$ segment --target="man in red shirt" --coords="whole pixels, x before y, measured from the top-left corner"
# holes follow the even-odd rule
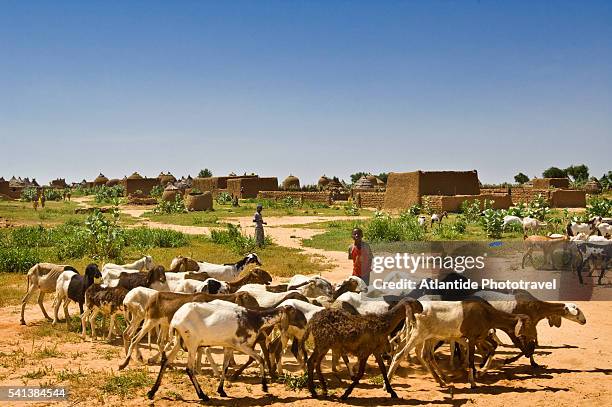
[[[372,261],[372,253],[369,244],[363,241],[363,232],[359,227],[352,230],[352,236],[354,243],[349,247],[348,254],[348,258],[353,260],[353,271],[352,275],[359,277],[368,285],[369,281]]]

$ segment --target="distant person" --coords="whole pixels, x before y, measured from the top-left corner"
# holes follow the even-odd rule
[[[43,191],[42,193],[41,191],[40,197],[39,199],[41,208],[43,208],[44,210],[45,206],[46,198]]]
[[[32,201],[33,208],[36,212],[38,208],[38,196],[37,198],[32,200]]]
[[[261,214],[263,207],[261,204],[258,204],[256,208],[256,212],[254,215],[253,221],[255,224],[255,233],[256,243],[258,247],[264,247],[264,230],[263,226],[268,223],[264,222]]]
[[[352,236],[354,243],[349,247],[348,254],[348,258],[353,260],[353,271],[352,275],[359,277],[367,284],[369,285],[370,274],[372,261],[372,254],[371,249],[368,243],[363,241],[363,232],[359,227],[352,230]]]

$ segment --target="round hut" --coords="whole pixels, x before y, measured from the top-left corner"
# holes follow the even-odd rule
[[[159,180],[161,185],[164,186],[168,185],[168,183],[174,184],[177,181],[175,177],[169,172],[166,174],[165,175],[162,171],[158,177]]]
[[[101,186],[106,185],[106,184],[109,180],[108,178],[101,173],[100,173],[93,183],[94,186]]]
[[[373,183],[365,176],[363,176],[354,184],[353,188],[361,190],[366,189],[374,189],[375,187]]]
[[[108,187],[113,187],[121,184],[121,180],[117,179],[111,179],[107,181],[105,185]]]
[[[134,172],[133,174],[126,178],[129,179],[143,179],[143,178],[138,172]]]
[[[213,210],[213,203],[212,194],[209,190],[204,192],[192,193],[187,194],[185,198],[185,205],[188,211],[196,211]]]
[[[182,191],[178,188],[172,184],[169,184],[164,190],[162,196],[162,200],[167,201],[173,201],[177,198],[175,197],[182,195]]]
[[[292,175],[289,175],[282,183],[282,188],[285,190],[299,190],[300,188],[300,182],[298,178]]]
[[[584,188],[585,191],[590,194],[594,194],[601,193],[602,191],[602,187],[598,180],[596,178],[592,178],[587,182],[585,183]]]
[[[318,181],[318,185],[323,188],[327,186],[331,180],[326,176],[324,175],[320,177]]]

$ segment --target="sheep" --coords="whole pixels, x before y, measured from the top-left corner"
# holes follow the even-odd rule
[[[533,353],[537,340],[535,325],[527,315],[520,314],[516,315],[497,310],[491,305],[482,300],[472,301],[432,301],[423,303],[423,311],[415,316],[415,320],[406,343],[394,356],[389,368],[389,379],[391,379],[401,360],[402,355],[417,345],[421,347],[420,357],[428,370],[439,384],[445,388],[446,383],[436,365],[432,352],[432,346],[439,341],[455,340],[468,349],[468,377],[472,388],[476,387],[475,379],[474,354],[476,344],[486,340],[491,329],[501,329],[513,337],[526,356],[530,357]],[[408,323],[404,329],[409,329]]]
[[[507,225],[517,224],[522,226],[523,222],[521,218],[517,216],[511,215],[505,215],[503,219],[503,224],[502,228],[505,229]]]
[[[317,397],[314,382],[314,369],[316,369],[323,393],[327,394],[327,386],[321,370],[321,362],[330,349],[340,354],[353,354],[358,357],[359,363],[358,373],[354,376],[352,382],[341,397],[342,400],[346,400],[363,375],[365,370],[368,357],[374,354],[385,384],[385,388],[392,398],[397,398],[397,395],[389,383],[382,355],[388,348],[388,335],[404,320],[414,320],[414,314],[422,312],[423,308],[419,302],[413,299],[404,299],[385,314],[374,315],[356,316],[340,309],[326,309],[314,314],[307,326],[301,346],[302,351],[305,356],[305,347],[304,343],[311,332],[314,339],[314,349],[307,362],[308,382],[309,391],[313,397]]]
[[[262,265],[256,253],[250,253],[242,259],[235,263],[221,265],[217,264],[202,262],[196,262],[192,259],[185,257],[178,257],[172,260],[170,269],[173,271],[179,271],[184,267],[185,272],[190,271],[207,272],[209,277],[224,281],[230,281],[237,278],[246,265],[254,263],[258,266]],[[194,270],[194,262],[198,268]]]
[[[574,236],[580,232],[585,233],[589,235],[596,231],[595,223],[595,219],[591,219],[585,223],[573,222],[569,222],[566,228],[566,232],[569,237]]]
[[[433,227],[433,224],[436,223],[441,224],[444,217],[447,217],[448,219],[448,215],[446,211],[444,211],[440,214],[437,214],[435,213],[431,215],[431,219],[430,226]]]
[[[102,276],[97,265],[92,263],[86,267],[85,275],[81,276],[78,272],[71,270],[65,270],[58,277],[56,285],[56,296],[54,302],[54,317],[52,325],[55,325],[59,319],[58,314],[59,308],[63,302],[63,306],[66,325],[68,326],[69,322],[68,305],[71,300],[78,303],[81,315],[84,313],[83,306],[85,299],[85,291],[95,282],[99,282]]]
[[[562,318],[584,325],[587,321],[585,315],[575,303],[557,303],[541,301],[525,290],[515,290],[511,293],[505,293],[487,290],[482,290],[471,294],[475,297],[481,298],[489,303],[498,310],[508,312],[514,314],[521,314],[528,315],[535,326],[543,319],[547,319],[549,326],[561,327]],[[531,354],[530,361],[532,367],[539,367]],[[507,361],[510,362],[517,360],[513,357]],[[520,357],[524,353],[520,353],[516,358]]]
[[[311,276],[311,277],[298,274],[292,277],[289,282],[287,287],[287,291],[302,287],[300,291],[303,295],[309,298],[315,298],[323,295],[331,298],[334,293],[334,287],[329,281],[319,276]],[[311,284],[304,284],[309,283]]]
[[[244,292],[248,292],[255,298],[261,307],[268,308],[283,301],[283,300],[291,298],[298,299],[308,302],[307,298],[297,290],[276,293],[274,292],[267,291],[263,285],[255,284],[248,284],[241,287],[236,293]],[[307,284],[313,284],[312,283],[305,283]]]
[[[116,286],[120,273],[137,273],[143,271],[149,271],[155,267],[151,256],[144,256],[144,257],[132,263],[124,265],[118,265],[111,263],[107,263],[102,267],[103,285]]]
[[[175,312],[182,305],[189,302],[206,302],[218,299],[229,301],[248,308],[259,308],[259,304],[253,296],[246,292],[239,292],[231,294],[222,294],[214,295],[203,293],[193,294],[189,294],[166,292],[156,292],[150,299],[146,306],[144,322],[139,332],[131,338],[125,359],[119,367],[120,370],[124,369],[129,363],[131,355],[142,339],[148,332],[161,325],[161,336],[164,336]],[[158,344],[164,343],[164,338],[158,338]],[[124,341],[128,340],[126,333],[124,331]]]
[[[527,234],[528,231],[537,232],[537,230],[546,226],[547,226],[547,223],[545,222],[540,221],[534,218],[529,217],[525,217],[522,219],[522,223],[524,235],[528,235]]]
[[[178,309],[172,318],[169,329],[174,338],[172,347],[168,355],[163,350],[160,370],[155,383],[147,395],[149,399],[153,399],[160,385],[165,369],[174,359],[183,344],[188,353],[188,359],[186,371],[192,382],[199,398],[204,401],[209,401],[208,397],[201,389],[194,375],[197,354],[200,347],[219,346],[224,347],[224,362],[221,379],[217,391],[222,398],[227,396],[223,387],[231,350],[238,350],[256,359],[260,365],[261,382],[263,391],[267,392],[267,382],[265,376],[264,362],[261,357],[253,348],[255,344],[260,330],[265,327],[280,324],[286,324],[287,317],[290,307],[261,311],[250,310],[242,307],[224,306],[218,302],[214,304],[200,303],[191,303],[185,304]]]
[[[336,285],[332,299],[335,300],[340,296],[346,292],[364,293],[368,291],[368,288],[366,284],[360,277],[354,276],[349,276],[344,280]]]
[[[43,304],[44,298],[47,293],[54,293],[56,289],[57,278],[65,271],[72,270],[70,271],[78,272],[74,267],[67,265],[58,265],[51,263],[37,263],[28,270],[27,277],[27,288],[25,296],[22,299],[20,325],[27,325],[24,318],[25,308],[30,298],[38,291],[39,293],[37,302],[46,320],[52,320],[48,315]]]
[[[92,284],[85,292],[85,303],[88,309],[81,315],[82,339],[86,340],[86,325],[89,320],[92,340],[93,341],[97,338],[95,324],[97,314],[101,312],[110,316],[110,321],[107,339],[110,341],[115,324],[115,318],[117,313],[123,311],[123,301],[128,292],[127,288],[123,286],[111,287],[104,287],[99,284]]]
[[[165,288],[166,280],[165,271],[163,266],[157,266],[145,273],[140,272],[132,273],[121,272],[118,277],[116,286],[127,288],[128,291],[137,287],[147,287],[155,289],[158,288],[162,289]]]

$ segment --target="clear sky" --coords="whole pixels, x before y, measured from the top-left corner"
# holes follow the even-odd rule
[[[251,171],[281,179],[291,173],[306,183],[314,183],[322,173],[346,178],[355,171],[409,171],[419,169],[477,169],[482,182],[510,181],[519,170],[533,177],[547,167],[586,163],[597,177],[612,168],[612,2],[608,1],[426,1],[215,1],[100,1],[1,1],[0,18],[0,176],[29,176],[45,182],[60,175],[71,180],[92,179],[101,171],[110,178],[138,172],[155,177],[160,170],[193,175],[206,166],[216,174]]]

